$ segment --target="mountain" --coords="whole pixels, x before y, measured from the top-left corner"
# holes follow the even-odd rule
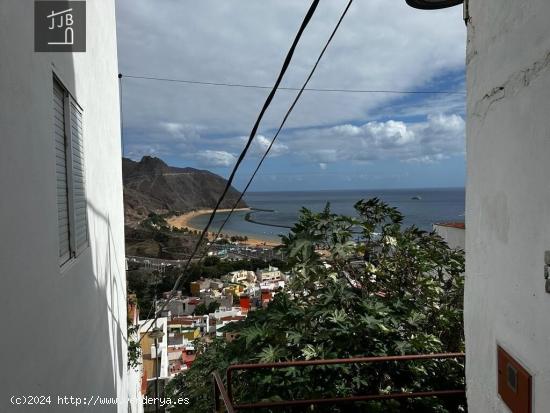
[[[214,207],[227,182],[224,178],[206,170],[200,170],[192,168],[181,168],[169,166],[159,158],[145,156],[138,162],[126,158],[122,158],[122,166],[124,190],[124,203],[126,223],[132,226],[144,219],[151,211],[159,214],[171,212],[186,212],[196,209],[206,209]],[[241,194],[231,186],[220,208],[231,208]],[[242,200],[237,207],[247,207],[246,203]]]

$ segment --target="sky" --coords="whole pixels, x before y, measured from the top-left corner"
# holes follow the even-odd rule
[[[411,9],[403,0],[355,0],[308,86],[312,88],[456,92],[452,94],[428,94],[305,92],[295,109],[251,187],[251,191],[454,187],[465,186],[465,57],[466,33],[461,6],[435,12]],[[123,75],[272,86],[310,3],[305,0],[162,0],[117,0],[117,15],[119,67]],[[124,141],[124,155],[135,160],[147,155],[159,157],[171,165],[207,169],[227,178],[270,90],[264,89],[210,86],[122,77]],[[301,40],[281,86],[298,87],[302,85],[346,5],[348,0],[322,0]],[[235,184],[238,189],[243,188],[297,92],[280,90],[266,114],[250,151],[237,174]]]

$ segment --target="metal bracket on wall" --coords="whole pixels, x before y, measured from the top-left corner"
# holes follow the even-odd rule
[[[471,17],[469,11],[469,0],[464,0],[463,5],[463,18],[466,25],[466,27],[471,20]]]
[[[545,285],[545,289],[546,293],[550,293],[550,251],[545,251],[544,256],[544,271]]]

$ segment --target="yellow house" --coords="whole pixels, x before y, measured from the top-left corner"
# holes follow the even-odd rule
[[[201,287],[201,283],[196,281],[190,283],[190,287],[191,295],[194,296],[199,296],[200,294]]]
[[[239,295],[240,292],[244,291],[244,287],[242,285],[238,285],[234,284],[235,285],[230,285],[226,287],[226,291],[228,291],[232,294]]]
[[[200,337],[200,330],[197,326],[197,328],[184,330],[182,332],[183,337],[188,340],[191,341],[192,341]]]
[[[154,339],[150,337],[148,330],[149,324],[151,320],[146,320],[140,327],[140,334],[141,340],[140,344],[142,355],[144,372],[147,379],[153,379],[157,372],[160,378],[164,378],[168,377],[167,340],[168,336],[167,331],[167,318],[158,318],[157,323],[163,332],[163,336],[158,343],[158,349],[155,349],[154,343],[155,345]]]

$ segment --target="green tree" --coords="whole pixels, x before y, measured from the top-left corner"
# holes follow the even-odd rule
[[[208,314],[213,313],[220,307],[220,303],[215,301],[211,301],[208,305],[201,303],[196,306],[194,311],[194,315],[198,316],[199,315],[204,315]]]
[[[208,314],[208,310],[206,305],[203,303],[201,303],[196,306],[194,311],[193,314],[196,315],[201,315]]]
[[[215,370],[223,371],[231,363],[356,357],[462,351],[464,346],[462,315],[464,258],[462,251],[450,249],[439,236],[411,227],[402,227],[403,215],[377,198],[356,203],[358,218],[333,214],[328,206],[319,214],[303,208],[300,218],[288,236],[283,237],[284,249],[293,269],[293,276],[286,290],[277,294],[266,309],[253,312],[244,321],[227,325],[225,330],[238,333],[238,337],[230,343],[217,338],[209,345],[199,347],[199,356],[184,379],[171,386],[171,392],[180,392],[191,398],[191,407],[184,411],[207,412],[211,406],[211,373]],[[457,388],[464,385],[464,366],[457,360],[426,361],[403,364],[385,363],[370,365],[343,365],[250,371],[234,375],[233,393],[239,402],[253,402],[261,400],[336,397],[385,392]],[[394,402],[374,402],[355,405],[355,411],[384,412],[459,412],[465,409],[460,399],[417,399]],[[332,406],[317,408],[313,411],[345,411]]]

